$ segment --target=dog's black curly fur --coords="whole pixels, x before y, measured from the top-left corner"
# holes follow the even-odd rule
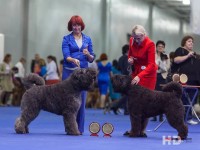
[[[130,113],[131,127],[131,131],[129,135],[129,136],[134,137],[140,137],[144,135],[146,133],[143,133],[145,127],[149,117],[152,117],[161,114],[165,114],[168,121],[170,125],[178,131],[178,136],[179,136],[183,139],[187,138],[188,130],[188,128],[184,122],[184,107],[181,100],[182,92],[182,87],[179,83],[173,82],[171,82],[167,84],[163,87],[163,91],[153,91],[138,85],[131,85],[131,83],[132,77],[125,75],[116,75],[112,77],[112,83],[115,91],[118,92],[123,93],[128,95],[128,108]]]
[[[36,74],[31,74],[24,78],[23,82],[27,90],[24,94],[22,98],[21,105],[21,116],[16,119],[15,126],[15,131],[20,134],[29,133],[28,129],[28,125],[36,118],[41,110],[43,110],[54,113],[58,115],[62,115],[64,120],[65,130],[67,134],[72,135],[80,135],[80,134],[76,120],[76,117],[81,104],[81,91],[90,89],[94,88],[94,84],[96,79],[96,74],[97,74],[95,70],[90,68],[85,69],[78,69],[73,72],[69,78],[57,84],[51,85],[48,86],[44,85],[44,80]]]

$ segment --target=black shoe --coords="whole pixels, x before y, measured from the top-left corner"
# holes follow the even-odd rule
[[[150,121],[157,121],[157,118],[156,117],[152,117],[154,118]]]
[[[164,119],[163,118],[163,114],[162,114],[160,115],[159,116],[159,120],[161,123]]]
[[[122,135],[127,136],[131,135],[130,134],[130,133],[131,132],[127,131]]]
[[[164,120],[162,116],[160,119],[159,117],[159,122],[162,122]]]
[[[129,115],[129,112],[124,112],[124,115]]]
[[[118,109],[114,107],[111,108],[111,109],[115,115],[118,115],[117,109],[118,111]]]

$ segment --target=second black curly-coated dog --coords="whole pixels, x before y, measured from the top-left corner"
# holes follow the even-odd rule
[[[150,117],[156,116],[160,114],[165,114],[168,121],[170,125],[178,131],[178,136],[180,136],[182,140],[183,139],[187,138],[188,130],[188,128],[184,122],[184,107],[181,100],[182,92],[182,87],[179,83],[173,82],[168,83],[168,84],[163,87],[163,92],[159,91],[153,91],[138,85],[131,85],[131,83],[132,77],[124,75],[116,75],[112,77],[112,83],[115,91],[118,92],[128,95],[128,107],[130,115],[131,125],[131,130],[129,136],[134,137],[142,137],[145,133],[144,134],[145,123],[147,123],[147,119]]]
[[[28,126],[38,115],[41,109],[43,110],[54,113],[58,115],[62,115],[64,120],[65,130],[69,135],[80,135],[80,134],[76,120],[77,113],[81,105],[81,91],[86,90],[90,90],[88,89],[94,88],[94,84],[96,79],[96,70],[89,68],[85,69],[78,69],[73,72],[69,78],[57,84],[46,86],[44,84],[44,79],[35,74],[31,74],[23,79],[23,84],[27,90],[24,94],[22,98],[21,105],[21,113],[20,117],[16,119],[15,125],[15,129],[16,133],[23,134],[28,133]]]

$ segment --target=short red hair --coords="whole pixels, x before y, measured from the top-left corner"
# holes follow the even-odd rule
[[[102,53],[100,56],[100,60],[103,61],[104,60],[108,60],[108,58],[106,54],[107,53]]]
[[[77,15],[73,16],[72,16],[68,23],[68,31],[72,31],[72,25],[76,24],[81,25],[81,31],[83,31],[85,27],[85,25],[81,17]]]

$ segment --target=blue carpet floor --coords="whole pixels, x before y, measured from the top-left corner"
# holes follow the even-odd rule
[[[168,142],[163,142],[163,136],[176,136],[177,134],[176,130],[169,126],[170,125],[166,122],[155,132],[147,131],[148,138],[131,138],[123,136],[124,131],[130,129],[130,124],[129,117],[121,114],[119,115],[114,115],[113,113],[104,115],[102,110],[87,109],[86,112],[86,116],[85,133],[81,136],[69,136],[65,135],[63,122],[62,117],[46,112],[42,111],[38,117],[30,124],[29,128],[30,134],[19,135],[14,133],[14,123],[16,118],[20,113],[20,108],[16,107],[0,107],[0,150],[72,150],[70,149],[79,150],[108,150],[132,150],[167,149],[186,149],[184,150],[193,149],[200,149],[199,140],[200,142],[200,124],[196,125],[189,125],[189,136],[192,140],[175,145],[172,141],[170,146]],[[90,133],[88,129],[89,124],[94,121],[98,122],[102,125],[106,122],[112,123],[114,126],[114,131],[111,138],[107,137],[103,137],[103,133],[101,132],[99,133],[99,137],[90,136]],[[158,124],[158,122],[152,122],[150,121],[148,125],[147,130],[154,129]]]

